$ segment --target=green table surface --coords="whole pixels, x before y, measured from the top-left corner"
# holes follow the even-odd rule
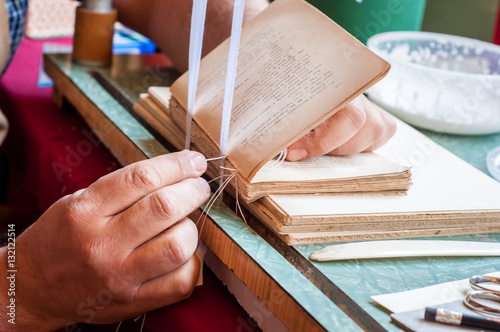
[[[359,260],[340,262],[312,263],[343,292],[364,311],[384,328],[390,331],[399,331],[400,329],[391,323],[388,312],[371,300],[371,296],[409,290],[451,281],[469,278],[473,275],[500,271],[500,258],[442,258],[417,258],[370,260]],[[500,145],[500,134],[477,136],[462,136],[437,133],[426,130],[419,130],[439,144],[485,173],[489,174],[486,167],[486,154],[492,149]],[[500,233],[489,233],[455,236],[431,237],[433,239],[496,242],[500,242]],[[308,257],[312,252],[328,246],[326,243],[319,245],[304,245],[294,246],[303,256]]]
[[[314,286],[310,273],[301,273],[294,266],[294,260],[281,254],[283,250],[276,250],[223,204],[219,203],[210,211],[210,217],[233,239],[294,298],[322,325],[328,330],[335,331],[359,330],[359,328],[335,303],[339,304],[367,330],[380,330],[399,331],[400,329],[391,323],[389,313],[371,301],[370,296],[414,289],[450,281],[467,278],[475,274],[479,274],[500,271],[500,258],[417,258],[403,259],[357,260],[338,262],[317,263],[308,261],[309,254],[328,245],[299,245],[289,249],[298,254],[313,270],[313,275],[328,278],[335,291]],[[99,84],[86,68],[71,63],[68,56],[52,55],[48,58],[70,78],[73,83],[118,127],[124,132],[131,141],[149,157],[168,152],[166,148],[159,143],[118,101]],[[484,136],[457,136],[423,131],[427,136],[487,174],[485,162],[486,153],[493,148],[500,145],[500,134]],[[439,237],[439,239],[500,242],[500,233]],[[134,102],[136,98],[129,88],[123,93],[129,101]],[[150,70],[149,74],[153,78],[162,76],[155,76]],[[139,90],[145,87],[138,84]],[[153,84],[156,79],[149,79]]]
[[[371,296],[410,290],[456,280],[465,279],[478,274],[500,271],[500,258],[415,258],[399,259],[359,260],[340,262],[310,262],[328,278],[358,306],[385,329],[391,331],[399,331],[401,330],[390,322],[389,313],[371,300]],[[492,149],[500,145],[500,134],[477,136],[467,136],[451,135],[433,132],[426,130],[419,130],[439,144],[485,173],[489,174],[486,167],[486,154]],[[496,242],[500,242],[500,233],[489,233],[455,236],[431,237],[433,239]],[[304,257],[308,257],[313,252],[329,245],[327,244],[319,245],[304,245],[294,246]]]

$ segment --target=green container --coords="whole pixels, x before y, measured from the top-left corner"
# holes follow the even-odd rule
[[[359,2],[355,0],[309,0],[310,3],[322,11],[346,30],[365,44],[369,37],[378,33],[389,31],[419,31],[421,27],[425,9],[426,0],[364,0]]]
[[[493,35],[496,18],[500,4],[498,0],[428,0],[421,30],[462,36],[481,40],[489,42],[493,39]]]

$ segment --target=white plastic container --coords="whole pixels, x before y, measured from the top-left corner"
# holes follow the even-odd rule
[[[374,101],[406,122],[419,127],[446,133],[476,135],[500,132],[500,46],[468,38],[442,34],[423,32],[388,32],[376,35],[369,39],[367,44],[369,48],[390,63],[392,67],[388,75],[368,91],[369,97]]]

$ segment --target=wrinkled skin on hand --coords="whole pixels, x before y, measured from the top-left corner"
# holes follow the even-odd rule
[[[368,100],[364,95],[360,95],[324,122],[293,144],[288,149],[287,160],[292,161],[296,161],[319,156],[326,154],[331,155],[346,155],[355,153],[372,151],[384,145],[396,132],[396,123],[393,117]]]
[[[210,190],[205,180],[199,177],[206,169],[206,159],[199,153],[183,151],[135,163],[102,178],[87,188],[65,197],[55,203],[29,228],[16,239],[16,325],[6,324],[5,313],[0,326],[0,330],[38,331],[53,330],[73,322],[102,323],[111,323],[182,300],[190,295],[197,281],[200,265],[194,253],[198,242],[197,227],[186,216],[200,205],[208,198]],[[7,294],[5,278],[2,274],[2,294]],[[6,262],[6,248],[1,248],[2,260]],[[2,311],[6,304],[2,303]]]

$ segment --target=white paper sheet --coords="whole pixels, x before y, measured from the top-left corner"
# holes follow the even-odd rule
[[[378,303],[393,313],[399,313],[442,304],[464,299],[468,292],[472,290],[469,285],[469,279],[465,279],[444,283],[417,289],[413,290],[389,294],[373,296],[371,298]],[[500,277],[500,272],[495,272],[486,275]]]

